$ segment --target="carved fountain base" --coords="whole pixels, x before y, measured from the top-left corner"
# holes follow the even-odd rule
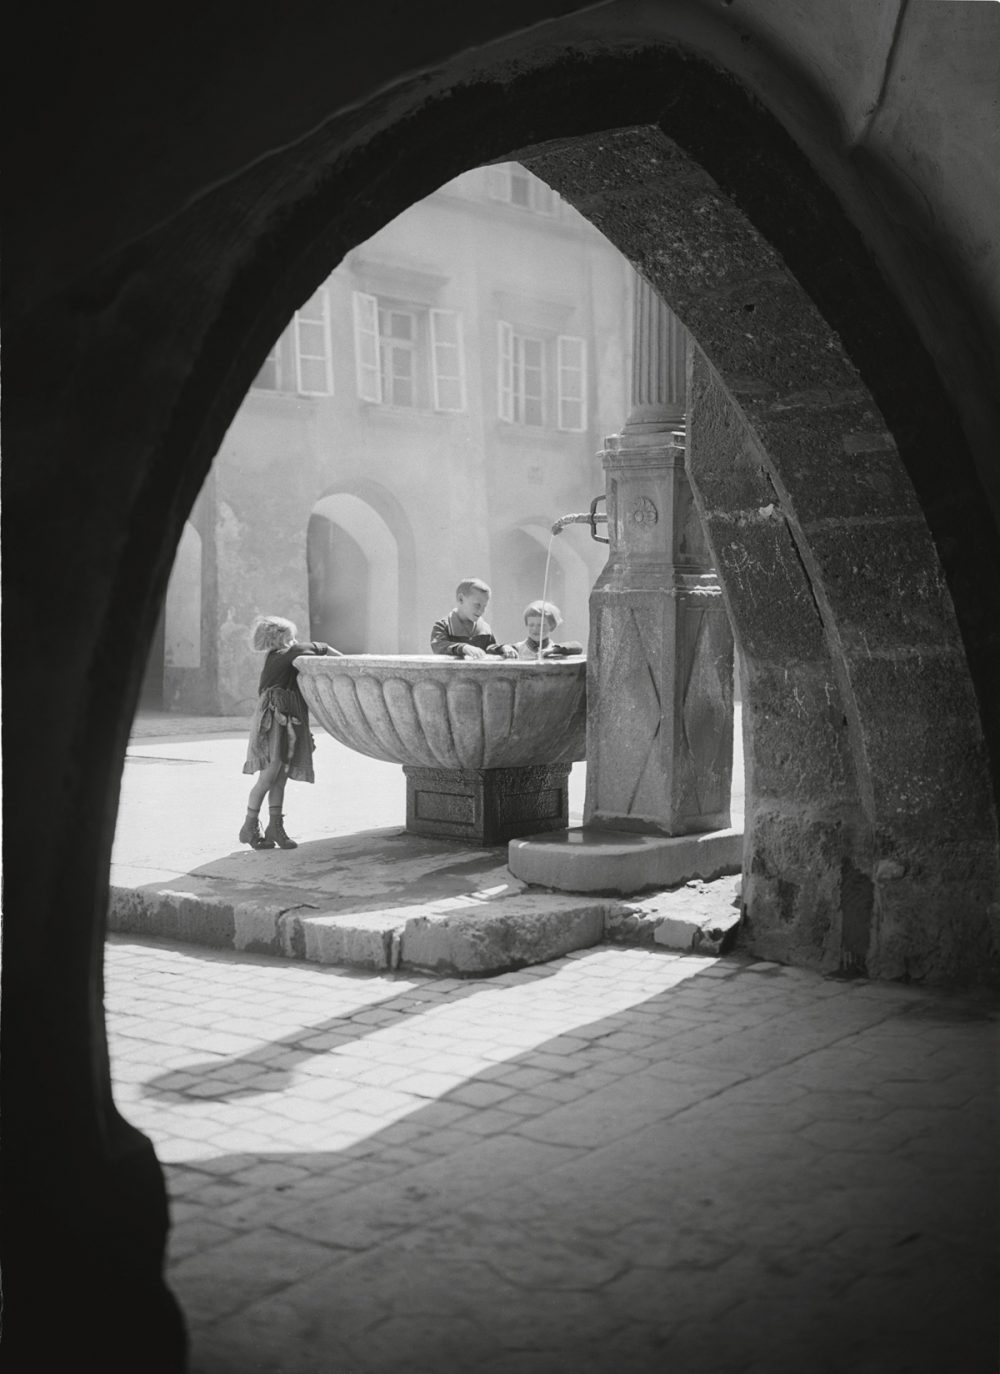
[[[516,838],[565,828],[568,823],[568,780],[570,763],[508,768],[461,769],[403,766],[407,784],[406,803],[406,831],[423,836],[462,841],[484,848],[503,845]]]

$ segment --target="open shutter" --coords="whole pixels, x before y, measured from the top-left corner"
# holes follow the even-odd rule
[[[437,411],[461,412],[466,409],[465,390],[464,361],[462,342],[462,322],[460,313],[448,310],[431,309],[430,316],[433,371],[434,406]]]
[[[297,392],[304,395],[325,396],[333,394],[332,355],[329,321],[328,295],[325,287],[321,287],[294,315],[294,332]]]
[[[382,403],[382,390],[377,300],[375,296],[359,292],[353,292],[356,372],[358,396],[363,400],[378,404]]]
[[[514,409],[513,380],[513,331],[510,323],[498,321],[498,415],[501,420],[513,422]]]
[[[584,339],[573,336],[559,336],[557,342],[558,426],[561,431],[583,432],[586,428],[587,407],[586,344]]]

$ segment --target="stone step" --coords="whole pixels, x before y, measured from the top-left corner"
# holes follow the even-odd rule
[[[418,881],[372,901],[357,895],[358,883],[344,880],[345,897],[321,888],[186,875],[165,885],[111,886],[107,928],[115,933],[295,959],[374,972],[410,971],[461,977],[489,976],[557,959],[572,951],[609,941],[702,954],[722,952],[731,943],[740,914],[733,903],[733,879],[715,883],[694,882],[637,900],[575,896],[517,883],[503,866],[481,867],[470,890],[442,895],[440,883],[432,894]]]

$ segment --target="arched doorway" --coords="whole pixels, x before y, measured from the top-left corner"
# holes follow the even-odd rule
[[[504,569],[504,595],[506,604],[514,614],[511,633],[516,627],[520,635],[520,614],[529,602],[542,597],[547,557],[549,562],[547,598],[559,607],[563,616],[563,635],[586,643],[589,623],[588,600],[591,588],[603,562],[599,554],[588,563],[570,538],[555,537],[550,543],[551,529],[540,520],[525,522],[502,533],[495,542],[494,564]]]
[[[306,529],[310,633],[343,649],[338,633],[348,641],[367,645],[353,652],[388,653],[419,653],[423,638],[417,616],[416,544],[411,521],[397,498],[375,481],[365,481],[326,492],[314,503]],[[321,625],[334,637],[330,638],[318,631]]]
[[[341,493],[324,496],[314,507],[309,520],[307,536],[310,636],[331,643],[345,653],[376,653],[391,654],[399,652],[399,558],[397,544],[387,524],[374,509],[355,495]]]

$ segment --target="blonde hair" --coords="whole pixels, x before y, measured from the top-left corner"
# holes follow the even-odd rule
[[[553,630],[562,622],[562,617],[558,607],[554,603],[539,599],[528,604],[523,613],[523,619],[526,623],[528,615],[536,614],[542,616],[545,623],[551,622],[548,627]]]
[[[283,649],[294,641],[297,630],[293,622],[283,617],[262,615],[255,619],[250,630],[249,641],[252,648],[259,651]]]

